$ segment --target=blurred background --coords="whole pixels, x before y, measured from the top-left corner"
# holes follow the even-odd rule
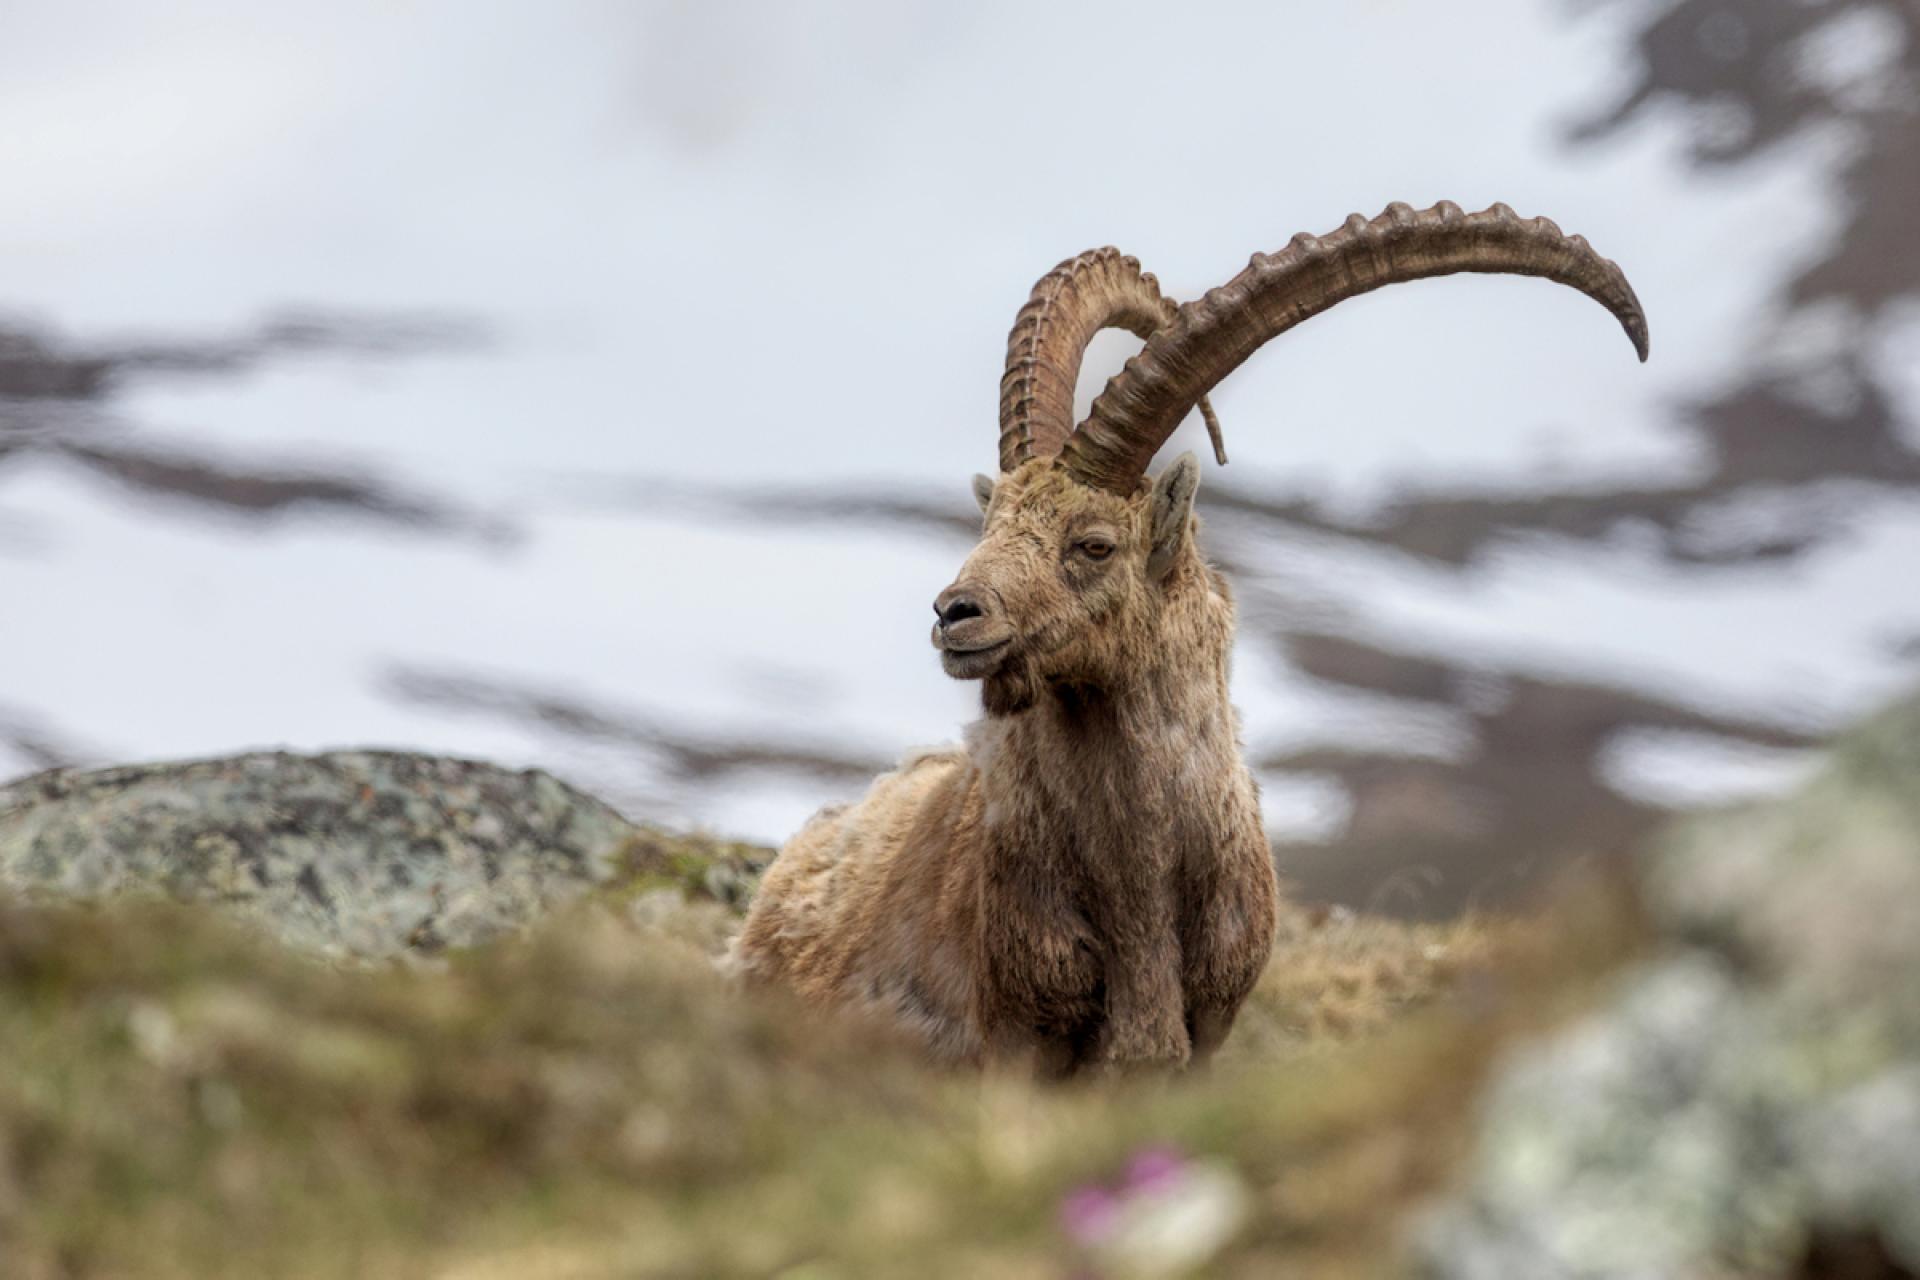
[[[1584,234],[1629,272],[1652,320],[1654,359],[1642,369],[1599,307],[1533,281],[1458,277],[1356,300],[1268,348],[1215,394],[1234,463],[1203,478],[1204,537],[1242,601],[1235,688],[1282,870],[1306,898],[1427,916],[1510,899],[1572,861],[1609,857],[1665,811],[1784,787],[1826,733],[1920,676],[1920,12],[1907,0],[1480,0],[1469,9],[1400,0],[1330,6],[1097,4],[345,3],[319,8],[36,2],[0,7],[0,775],[264,747],[403,746],[548,768],[643,817],[772,842],[917,744],[955,739],[978,691],[945,679],[926,640],[930,609],[976,532],[967,476],[992,467],[1004,335],[1035,277],[1079,249],[1115,243],[1187,299],[1292,237],[1398,201],[1510,204]],[[1080,388],[1088,400],[1138,342],[1103,335]],[[1191,421],[1168,448],[1206,450]]]

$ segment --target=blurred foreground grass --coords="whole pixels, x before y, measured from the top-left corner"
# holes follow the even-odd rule
[[[140,900],[93,906],[0,902],[0,1273],[9,1277],[435,1276],[483,1278],[657,1276],[1040,1276],[1128,1274],[1125,1265],[1082,1258],[1060,1226],[1060,1205],[1078,1188],[1110,1179],[1137,1151],[1169,1147],[1223,1171],[1241,1194],[1236,1226],[1205,1275],[1376,1274],[1393,1264],[1394,1222],[1446,1179],[1463,1143],[1474,1091],[1501,1043],[1580,1007],[1630,943],[1630,913],[1610,890],[1527,920],[1423,926],[1363,918],[1289,917],[1269,970],[1212,1070],[1176,1080],[1104,1080],[1064,1087],[930,1071],[880,1031],[731,992],[710,966],[765,852],[652,834],[629,848],[624,879],[518,938],[420,964],[340,967],[297,955],[204,909]]]

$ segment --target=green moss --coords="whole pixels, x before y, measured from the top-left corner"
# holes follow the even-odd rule
[[[599,892],[603,898],[618,900],[665,888],[678,890],[684,897],[707,900],[743,912],[775,851],[761,846],[720,840],[708,836],[679,834],[648,826],[622,843],[612,857],[613,874]]]

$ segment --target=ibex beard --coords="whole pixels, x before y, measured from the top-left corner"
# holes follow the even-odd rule
[[[1068,260],[1040,280],[1014,323],[1002,385],[1000,479],[974,478],[985,530],[954,582],[936,597],[933,642],[948,675],[981,682],[985,716],[967,729],[964,748],[919,754],[877,780],[858,804],[818,815],[785,846],[767,873],[733,952],[736,971],[825,1006],[865,1008],[910,1031],[943,1061],[1019,1060],[1059,1076],[1094,1067],[1185,1066],[1216,1050],[1271,954],[1278,901],[1276,878],[1228,687],[1235,612],[1227,584],[1201,557],[1193,508],[1200,464],[1188,453],[1149,481],[1148,463],[1191,408],[1203,410],[1220,462],[1226,459],[1206,394],[1265,341],[1345,298],[1394,282],[1465,271],[1534,274],[1579,289],[1611,309],[1645,359],[1646,320],[1620,269],[1545,220],[1521,220],[1503,205],[1472,216],[1447,203],[1418,213],[1401,204],[1321,238],[1303,236],[1197,301],[1176,308],[1135,260],[1105,248]],[[1147,341],[1076,426],[1072,395],[1087,341],[1105,326],[1127,327]]]

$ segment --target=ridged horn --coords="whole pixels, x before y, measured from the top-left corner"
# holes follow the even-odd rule
[[[1580,290],[1613,312],[1644,362],[1650,349],[1647,322],[1633,290],[1618,266],[1596,254],[1582,236],[1566,236],[1549,219],[1522,219],[1503,203],[1469,216],[1449,201],[1418,212],[1399,202],[1371,221],[1354,214],[1341,229],[1325,237],[1297,236],[1280,254],[1256,256],[1235,278],[1183,307],[1108,384],[1062,449],[1062,461],[1082,483],[1130,495],[1154,455],[1191,407],[1269,340],[1341,301],[1386,285],[1460,272],[1507,273],[1540,276]]]
[[[1179,307],[1161,294],[1154,275],[1141,271],[1138,261],[1110,246],[1088,251],[1059,264],[1036,283],[1010,331],[1000,398],[1000,468],[1011,472],[1030,457],[1057,455],[1072,433],[1074,393],[1086,347],[1096,333],[1108,327],[1125,328],[1144,340],[1175,318]],[[1226,461],[1217,418],[1203,396],[1198,398],[1219,462]]]

